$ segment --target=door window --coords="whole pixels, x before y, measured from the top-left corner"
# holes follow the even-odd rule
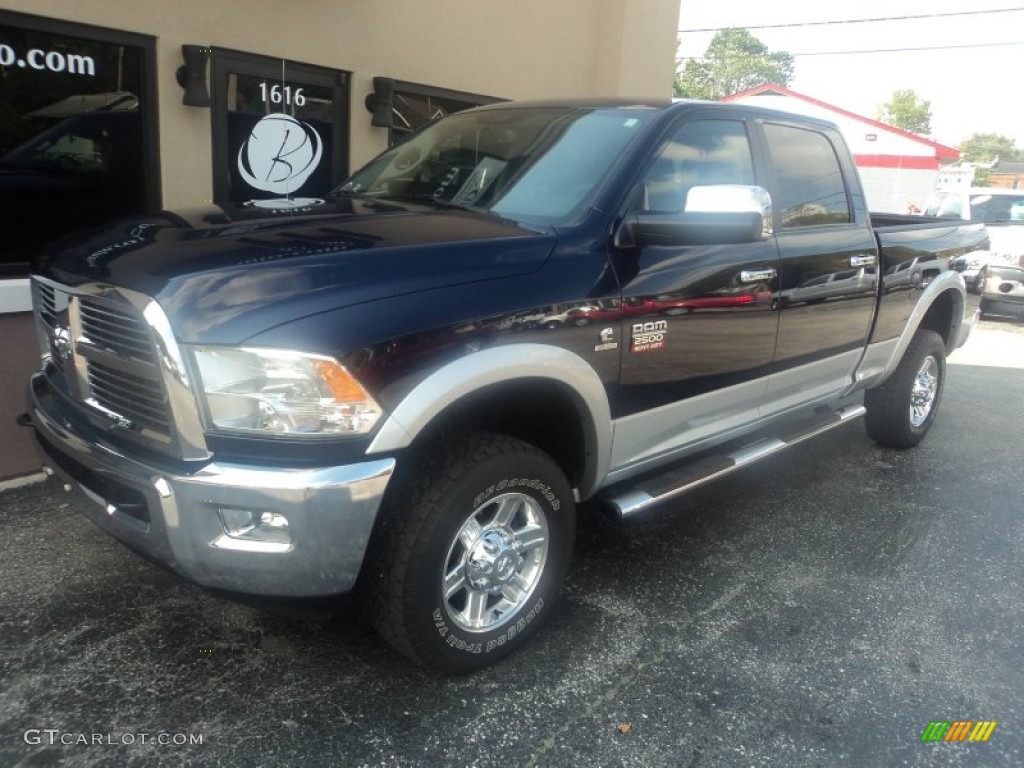
[[[825,135],[811,130],[776,124],[765,124],[765,130],[776,180],[777,189],[773,195],[773,201],[782,229],[849,223],[851,219],[849,200],[839,162],[833,146]]]
[[[641,197],[637,207],[645,212],[664,213],[678,213],[683,212],[689,190],[694,186],[728,184],[751,185],[755,183],[754,166],[744,123],[730,120],[698,120],[684,123],[659,152],[644,180]]]

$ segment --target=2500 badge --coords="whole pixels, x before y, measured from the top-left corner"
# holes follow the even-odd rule
[[[631,333],[631,352],[635,353],[652,351],[664,348],[668,327],[668,322],[663,320],[640,323],[633,323]]]

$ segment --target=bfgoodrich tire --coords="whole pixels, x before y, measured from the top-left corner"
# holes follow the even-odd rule
[[[867,391],[865,395],[867,433],[878,443],[890,447],[903,449],[915,446],[924,438],[934,422],[944,388],[946,368],[944,343],[939,333],[921,328],[914,336],[895,372],[879,387]]]
[[[470,672],[493,663],[523,645],[552,610],[570,560],[574,540],[575,510],[571,489],[560,467],[547,455],[528,443],[503,435],[474,431],[450,435],[429,451],[408,457],[414,468],[396,477],[382,508],[383,525],[371,553],[366,594],[369,618],[381,636],[412,661],[450,675]]]

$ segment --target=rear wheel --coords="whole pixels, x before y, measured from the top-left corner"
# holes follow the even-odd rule
[[[879,444],[900,449],[913,447],[921,441],[933,423],[938,409],[945,382],[945,346],[941,336],[934,331],[921,329],[914,336],[895,372],[883,385],[865,392],[866,425],[869,435]]]
[[[479,431],[450,436],[390,489],[382,512],[385,521],[369,565],[367,595],[370,618],[380,635],[414,662],[448,674],[466,673],[487,666],[520,647],[550,613],[571,558],[575,524],[573,495],[562,470],[550,457],[532,445],[507,436]]]

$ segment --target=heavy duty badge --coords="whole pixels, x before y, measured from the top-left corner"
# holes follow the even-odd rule
[[[631,352],[636,353],[653,351],[664,348],[668,327],[667,321],[663,320],[632,324],[632,331]]]

